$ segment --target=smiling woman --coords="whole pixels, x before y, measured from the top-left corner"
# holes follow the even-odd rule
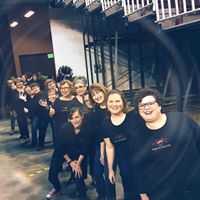
[[[110,113],[110,117],[104,121],[103,126],[104,139],[106,146],[106,155],[107,155],[109,179],[112,184],[115,184],[116,180],[115,176],[116,166],[118,165],[120,169],[120,173],[122,181],[122,185],[124,190],[124,200],[139,199],[139,194],[137,194],[136,185],[134,184],[134,180],[132,176],[132,172],[129,161],[130,161],[129,154],[130,153],[129,148],[129,141],[135,130],[142,122],[141,119],[137,113],[130,111],[129,107],[128,107],[122,92],[118,90],[112,90],[108,93],[107,102],[107,108]]]
[[[181,200],[185,199],[189,200],[200,199],[199,189],[200,187],[200,174],[199,170],[200,166],[200,155],[199,157],[200,148],[199,144],[200,138],[200,128],[197,123],[182,113],[174,112],[165,113],[161,112],[162,100],[160,93],[157,90],[149,88],[142,88],[136,94],[135,99],[139,108],[139,112],[145,123],[140,126],[130,140],[130,152],[129,157],[131,157],[133,173],[135,173],[136,180],[141,197],[142,200]]]

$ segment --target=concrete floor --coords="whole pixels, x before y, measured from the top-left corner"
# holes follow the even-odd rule
[[[53,150],[52,148],[51,135],[51,130],[48,130],[47,137],[44,150],[39,152],[34,148],[31,147],[30,144],[22,145],[19,141],[19,133],[10,136],[10,127],[9,120],[1,120],[0,123],[0,200],[45,200],[46,195],[52,187],[47,178],[48,177],[48,173],[51,155]],[[73,190],[74,186],[67,187],[66,182],[69,177],[69,173],[64,171],[60,173],[60,177],[62,184],[63,191],[63,195],[53,199],[60,200],[72,200],[68,197],[68,193]],[[97,195],[94,187],[90,185],[92,179],[88,178],[86,181],[88,188],[88,199],[95,199]],[[117,189],[117,193],[118,199],[122,198],[122,190],[119,177],[118,178]]]

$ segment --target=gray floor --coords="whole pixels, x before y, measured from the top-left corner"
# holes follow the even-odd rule
[[[18,141],[19,133],[10,136],[10,125],[8,120],[2,120],[0,123],[0,200],[45,200],[46,195],[52,187],[47,179],[50,160],[52,152],[51,132],[48,128],[47,139],[45,145],[45,150],[37,152],[36,149],[31,147],[30,144],[23,145]],[[69,177],[69,173],[64,171],[60,173],[60,177],[62,184],[63,191],[63,195],[53,199],[60,200],[70,200],[68,193],[73,190],[73,186],[67,187],[66,182]],[[91,181],[90,176],[86,181],[88,188],[88,199],[95,199],[97,195],[94,187],[90,185]],[[118,178],[117,189],[117,193],[118,199],[122,199],[122,190],[119,177]]]

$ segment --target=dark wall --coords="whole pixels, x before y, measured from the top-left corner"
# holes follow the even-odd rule
[[[51,37],[51,32],[50,27],[49,16],[48,5],[46,4],[36,4],[32,5],[26,5],[18,7],[13,7],[9,10],[8,11],[8,20],[11,21],[15,19],[18,20],[19,24],[17,27],[10,29],[12,43],[16,67],[16,71],[18,75],[21,74],[21,69],[20,64],[19,57],[23,55],[27,55],[45,53],[53,52],[52,42]],[[24,16],[23,16],[27,10],[33,10],[36,12],[35,13],[32,17],[28,18],[24,18]]]
[[[7,16],[5,12],[4,11],[0,11],[0,54],[0,116],[1,114],[5,108],[6,102],[6,97],[5,99],[6,93],[6,81],[11,75],[15,75],[15,69],[14,56],[12,51],[12,47],[9,29]]]

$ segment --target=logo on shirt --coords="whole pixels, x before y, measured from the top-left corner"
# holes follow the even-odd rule
[[[114,142],[117,143],[122,142],[127,140],[127,138],[122,134],[117,134],[113,139]]]
[[[152,150],[155,151],[161,149],[168,148],[172,146],[171,143],[170,145],[167,139],[168,138],[158,138],[160,139],[156,139],[152,144]]]

